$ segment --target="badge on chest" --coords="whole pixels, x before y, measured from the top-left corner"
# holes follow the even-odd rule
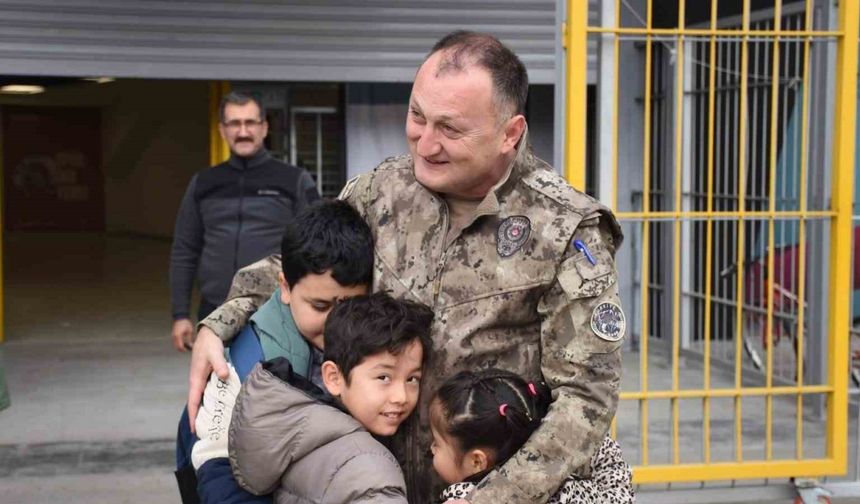
[[[513,216],[505,219],[500,223],[497,232],[497,248],[498,254],[502,257],[509,257],[516,253],[527,242],[530,235],[531,222],[526,216]]]

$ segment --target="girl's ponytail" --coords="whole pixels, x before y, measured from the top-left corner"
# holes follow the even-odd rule
[[[458,440],[459,446],[464,453],[474,448],[491,448],[495,453],[493,465],[502,464],[524,444],[546,414],[552,399],[549,388],[544,383],[529,383],[515,374],[497,369],[489,369],[477,372],[462,372],[448,379],[438,390],[434,399],[439,405],[446,421],[445,431]]]

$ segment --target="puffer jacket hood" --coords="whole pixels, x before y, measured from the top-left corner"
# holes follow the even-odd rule
[[[406,504],[405,482],[399,466],[391,453],[352,417],[340,409],[337,404],[320,389],[293,372],[287,359],[279,358],[257,366],[243,385],[234,410],[229,433],[229,456],[235,478],[242,487],[257,495],[273,493],[275,503],[317,503],[386,502]]]

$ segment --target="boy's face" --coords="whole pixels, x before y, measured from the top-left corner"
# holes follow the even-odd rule
[[[368,294],[368,285],[342,286],[332,276],[330,270],[320,274],[310,273],[301,278],[294,286],[290,287],[286,282],[283,272],[279,273],[280,290],[282,303],[290,305],[291,314],[300,333],[306,340],[318,349],[323,350],[323,330],[327,316],[336,303],[348,298]]]
[[[350,371],[350,383],[347,384],[344,376],[333,362],[327,361],[324,365],[323,375],[326,386],[332,395],[338,397],[351,415],[373,434],[381,436],[390,436],[396,433],[399,426],[414,410],[418,400],[422,370],[423,348],[417,338],[410,343],[397,355],[385,351],[367,357]]]

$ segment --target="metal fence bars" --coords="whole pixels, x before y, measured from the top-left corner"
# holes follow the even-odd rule
[[[596,127],[597,195],[613,207],[627,237],[618,255],[619,285],[630,322],[631,349],[625,355],[625,379],[614,430],[634,468],[636,483],[747,479],[842,474],[846,470],[848,354],[855,121],[857,90],[858,0],[841,0],[837,9],[829,2],[646,0],[605,0],[600,7],[601,26],[588,26],[588,2],[569,1],[565,36],[567,73],[566,174],[573,185],[584,185],[587,49],[589,38],[599,40]]]

